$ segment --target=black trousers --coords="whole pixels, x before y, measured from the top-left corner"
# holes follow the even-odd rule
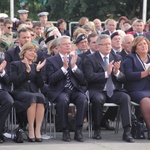
[[[130,125],[131,125],[131,108],[130,99],[129,95],[124,92],[116,91],[114,91],[114,93],[112,97],[110,99],[106,94],[106,92],[96,92],[93,94],[95,95],[90,98],[92,105],[93,121],[95,126],[99,126],[100,128],[101,121],[103,117],[103,104],[106,102],[114,103],[119,105],[120,107],[122,122],[123,127]]]
[[[77,110],[76,115],[76,127],[78,126],[82,126],[83,124],[84,118],[86,114],[87,108],[87,98],[85,94],[76,89],[73,89],[72,91],[67,88],[65,88],[62,93],[60,93],[54,102],[56,103],[56,108],[60,124],[60,125],[62,129],[67,128],[68,128],[68,118],[69,104],[72,103],[75,105]]]
[[[2,134],[5,126],[5,122],[9,113],[10,113],[11,109],[13,105],[13,99],[10,94],[6,91],[2,90],[0,90],[0,136]]]

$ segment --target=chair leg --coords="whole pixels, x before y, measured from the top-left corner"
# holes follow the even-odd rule
[[[54,138],[56,138],[56,105],[54,103],[52,106],[52,112],[54,125],[54,132],[53,130],[54,134]]]
[[[115,134],[118,134],[119,129],[120,117],[120,107],[118,107],[117,118],[116,116],[116,121]]]

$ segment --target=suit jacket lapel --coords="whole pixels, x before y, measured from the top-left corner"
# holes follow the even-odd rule
[[[95,56],[97,61],[103,68],[105,71],[105,66],[102,58],[100,54],[98,53],[100,52],[95,52]]]
[[[109,57],[109,64],[113,59],[114,61],[114,58],[112,54],[110,52]]]
[[[60,69],[63,65],[63,62],[60,55],[58,54],[55,56],[56,62],[58,65]]]

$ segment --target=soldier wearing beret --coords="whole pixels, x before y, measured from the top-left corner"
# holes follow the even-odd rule
[[[74,43],[75,43],[78,49],[77,48],[77,53],[80,54],[87,51],[88,50],[88,46],[87,35],[85,34],[79,34],[76,39]]]

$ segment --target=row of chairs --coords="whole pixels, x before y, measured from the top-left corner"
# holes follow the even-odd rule
[[[44,134],[49,134],[49,138],[56,138],[56,104],[54,103],[52,104],[49,102],[46,108],[46,110],[43,122]],[[11,136],[12,139],[13,137],[14,131],[16,127],[16,112],[14,107],[13,107],[10,114],[7,119],[6,123],[6,127],[9,128],[10,128]],[[92,121],[92,105],[88,98],[88,134],[89,138],[92,137],[93,130]],[[118,110],[116,118],[115,127],[115,133],[118,133],[120,121],[120,109],[119,105],[112,103],[106,103],[105,102],[104,107],[118,107]],[[135,106],[136,107],[140,105],[134,102],[131,102],[132,110]],[[74,107],[76,106],[72,103],[70,103],[69,107]],[[53,126],[52,123],[52,116],[53,118]],[[48,124],[48,120],[49,122],[49,127]],[[52,130],[53,128],[53,132]]]

